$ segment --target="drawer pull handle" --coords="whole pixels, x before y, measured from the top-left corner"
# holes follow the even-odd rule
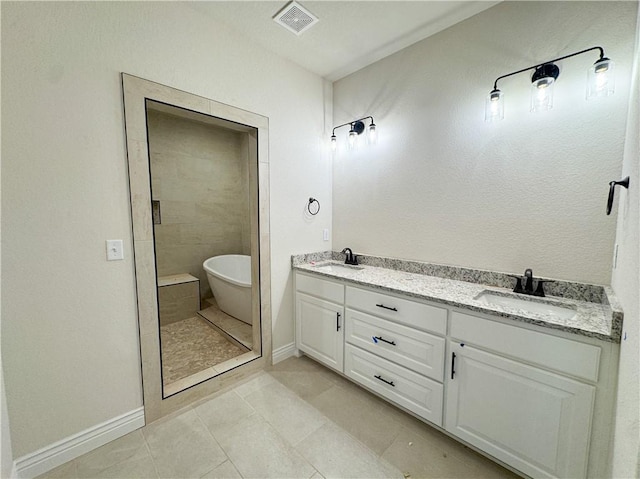
[[[455,362],[456,356],[455,352],[452,352],[451,371],[451,378],[453,381],[455,374]]]
[[[375,343],[379,342],[378,341],[378,340],[391,345],[396,346],[395,340],[394,342],[393,340],[391,341],[387,340],[380,336],[374,336],[373,338]]]
[[[373,377],[393,387],[395,387],[395,384],[392,382],[394,381],[388,381],[383,378],[379,375],[376,375]]]
[[[340,324],[340,317],[341,315],[338,311],[336,314],[336,331],[339,332],[341,327]]]
[[[376,304],[376,306],[382,308],[393,311],[398,311],[397,308],[393,307],[389,307],[382,304]]]

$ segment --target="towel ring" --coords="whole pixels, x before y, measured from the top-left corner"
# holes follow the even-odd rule
[[[307,206],[307,210],[310,214],[314,216],[318,214],[320,210],[320,204],[318,200],[314,198],[310,197]],[[313,208],[315,211],[312,210],[312,206],[315,202],[317,204],[317,208]]]

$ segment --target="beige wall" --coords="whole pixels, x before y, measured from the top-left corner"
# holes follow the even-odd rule
[[[532,267],[535,275],[602,284],[610,284],[616,217],[604,215],[608,182],[620,176],[637,8],[637,2],[504,2],[334,83],[334,124],[339,124],[364,115],[374,115],[381,139],[375,148],[361,148],[355,155],[339,151],[333,164],[333,248],[351,247],[357,252],[523,274],[524,268]],[[598,57],[596,52],[558,62],[561,72],[555,88],[555,104],[553,110],[536,114],[529,113],[530,75],[523,73],[499,82],[506,99],[504,122],[484,123],[484,101],[498,76],[595,45],[602,45],[617,65],[616,93],[611,98],[585,101],[586,70]]]
[[[250,255],[250,219],[249,204],[248,155],[245,134],[152,110],[147,110],[149,145],[151,162],[152,200],[160,200],[162,223],[154,226],[157,272],[158,276],[187,273],[199,278],[201,297],[211,297],[211,292],[202,263],[209,257],[226,254],[239,254]]]
[[[618,189],[618,225],[616,239],[618,246],[617,260],[613,272],[612,285],[624,309],[623,339],[621,343],[619,367],[618,392],[614,447],[612,465],[614,478],[640,477],[640,306],[639,302],[640,280],[640,96],[640,13],[639,11],[636,36],[635,61],[628,115],[624,154],[621,177],[630,176],[630,186],[628,190]]]
[[[331,226],[331,172],[327,154],[320,146],[327,135],[324,109],[330,111],[331,87],[324,80],[244,39],[215,20],[192,10],[187,2],[2,2],[2,313],[2,354],[14,456],[19,457],[142,406],[142,401],[128,184],[120,72],[126,72],[269,117],[273,342],[275,349],[293,342],[290,254],[327,249],[331,244],[322,241],[322,229]],[[125,239],[125,261],[106,262],[105,239]],[[309,195],[322,199],[322,212],[310,222],[303,213]]]
[[[4,368],[2,363],[1,340],[0,343],[0,477],[11,477],[13,466],[13,455],[12,451],[10,431],[4,380]],[[0,305],[2,296],[1,282],[0,284]],[[1,335],[1,311],[0,309],[0,337]],[[1,220],[0,222],[0,239],[1,235]],[[0,258],[0,272],[1,270],[1,256]],[[1,204],[1,194],[0,196],[0,206]],[[1,207],[0,209],[0,218],[1,216]]]

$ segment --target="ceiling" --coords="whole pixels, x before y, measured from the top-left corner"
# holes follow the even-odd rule
[[[501,1],[366,1],[314,1],[298,0],[301,5],[319,18],[319,22],[298,36],[279,25],[272,18],[290,1],[208,1],[187,3],[191,8],[224,24],[272,51],[331,81],[335,81],[408,46],[495,5]]]

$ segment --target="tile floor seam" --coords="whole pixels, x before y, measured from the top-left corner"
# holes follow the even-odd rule
[[[314,471],[309,477],[313,476],[317,472],[319,473],[318,469],[309,460],[302,452],[297,449],[296,444],[300,444],[303,440],[299,440],[295,445],[277,429],[274,424],[270,422],[267,418],[254,408],[254,413],[258,415],[273,429],[274,433],[278,436],[287,444],[299,454],[304,460]],[[317,429],[312,432],[315,432],[325,425],[323,424]],[[264,385],[261,389],[268,386],[269,385]],[[312,434],[308,434],[306,437],[310,436]],[[320,414],[324,415],[320,411]]]
[[[344,429],[330,420],[323,428],[330,428],[338,431],[343,435],[362,452],[368,453],[376,459],[379,465],[383,466],[388,469],[395,469],[401,472],[399,468],[387,460],[382,458],[377,457],[374,451],[365,444],[364,444]],[[315,465],[310,459],[307,459],[307,455],[299,448],[295,448],[304,458],[308,460],[311,464],[322,477],[352,477],[350,476],[344,476],[327,475],[322,471],[320,467]],[[313,449],[308,453],[313,454]],[[330,472],[329,470],[324,472]]]
[[[231,458],[228,453],[216,438],[215,436],[209,427],[204,421],[202,417],[200,416],[195,408],[193,408],[196,417],[213,440],[224,454],[226,460],[231,461],[232,463]],[[212,470],[214,470],[226,461],[222,461],[222,462],[216,465]],[[249,417],[255,413],[255,409],[254,412],[247,417]],[[235,468],[235,463],[234,466]]]
[[[241,473],[239,468],[238,467],[228,455],[228,460],[233,467],[241,478],[244,479],[244,477]],[[226,452],[225,453],[226,455]]]
[[[344,430],[371,450],[376,456],[381,457],[384,452],[383,450],[379,455],[374,448],[358,436],[357,436],[355,432],[352,432],[341,423],[342,419],[340,418],[335,419],[330,416],[328,416],[331,421],[339,427]],[[381,405],[374,402],[366,400],[360,397],[352,399],[359,404],[364,409],[371,409],[372,413],[384,414],[386,412],[382,407],[387,405]],[[397,431],[389,441],[388,445],[385,450],[392,445],[402,430],[403,426],[401,422],[390,416],[391,417],[386,418],[396,426]],[[373,394],[364,388],[361,389],[366,393]],[[346,391],[348,388],[342,389],[337,386],[339,390]],[[328,394],[331,390],[323,392],[322,394]],[[320,411],[316,405],[311,405]]]
[[[297,444],[299,444],[311,435],[316,432],[326,424],[326,422],[322,423],[318,427],[301,438],[294,443],[292,442],[277,430],[276,425],[273,423],[266,417],[262,415],[258,412],[263,419],[272,427],[273,427],[276,432],[290,445],[295,448]],[[318,412],[323,415],[328,422],[330,419],[325,416],[319,410]]]
[[[310,464],[314,470],[318,471],[313,464],[309,462],[307,458],[295,447],[312,434],[324,426],[324,423],[311,433],[307,434],[304,438],[299,440],[294,444],[277,429],[275,424],[271,422],[268,418],[263,415],[257,410],[254,407],[254,413],[261,417],[273,430],[275,434],[281,438],[285,443],[289,445],[294,449],[304,458],[306,462]]]
[[[388,446],[378,455],[380,458],[391,448],[398,438],[403,427],[404,426],[400,425],[401,427],[399,431],[393,436],[393,438]]]
[[[379,454],[363,441],[350,432],[337,422],[331,419],[329,419],[331,422],[341,429],[345,431],[348,435],[368,449],[377,457],[381,458],[384,453],[395,441],[399,435],[400,431],[394,435],[394,438],[381,454]]]
[[[356,437],[347,430],[345,429],[339,424],[331,419],[327,417],[329,423],[333,424],[336,427],[341,430],[346,434],[352,439],[358,443],[371,452],[374,456],[378,456],[373,449],[372,449],[366,444],[362,441]],[[318,430],[325,426],[326,424],[318,428]],[[299,441],[300,444],[303,441]],[[311,436],[309,434],[307,437]],[[313,432],[317,432],[317,429],[316,431]]]
[[[314,472],[306,479],[310,479],[313,478],[316,474],[320,474],[320,473],[314,466]]]
[[[272,424],[267,421],[265,417],[260,414],[257,410],[254,410],[252,414],[242,419],[244,421],[249,418],[254,416],[261,419],[268,427],[273,435],[277,439],[284,445],[289,449],[296,453],[305,465],[315,472],[318,472],[317,468],[286,439]],[[232,459],[230,455],[227,455],[229,459],[239,473],[241,477],[245,477],[242,473],[241,469],[236,464]],[[249,476],[252,477],[262,477],[260,476]]]
[[[160,478],[159,470],[155,460],[151,452],[149,445],[145,436],[141,431],[141,435],[143,439],[145,447],[149,456],[151,459],[156,475],[157,478]],[[143,426],[144,427],[140,429],[142,429],[145,427]]]
[[[200,479],[206,476],[214,471],[220,466],[226,462],[225,460],[223,463],[219,465],[214,467],[198,477],[200,477]]]

